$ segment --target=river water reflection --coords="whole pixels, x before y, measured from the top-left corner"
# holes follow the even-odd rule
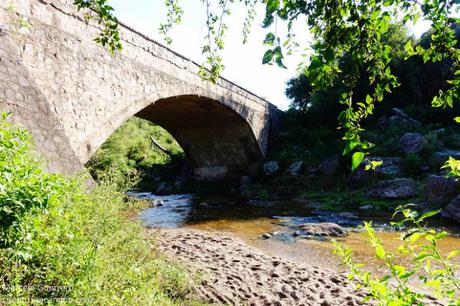
[[[148,193],[132,193],[133,196],[154,201],[161,205],[146,209],[140,213],[140,218],[147,227],[158,228],[174,228],[185,227],[211,231],[221,231],[230,232],[247,243],[263,251],[268,254],[298,262],[322,266],[332,269],[340,270],[340,260],[337,256],[332,254],[333,245],[329,240],[306,239],[293,236],[299,224],[313,222],[332,222],[337,223],[349,229],[350,233],[346,236],[336,239],[353,248],[355,261],[366,264],[371,271],[382,272],[380,264],[375,258],[372,248],[368,246],[366,236],[361,232],[355,231],[364,220],[369,220],[370,215],[366,215],[362,212],[354,212],[356,217],[340,216],[333,212],[317,211],[311,208],[310,203],[258,201],[241,201],[236,198],[220,195],[209,195],[203,196],[181,195],[159,196]],[[400,234],[387,225],[391,215],[382,215],[377,218],[373,217],[378,233],[386,248],[395,252],[399,243]],[[454,249],[460,249],[460,240],[459,229],[445,219],[432,226],[445,228],[451,234],[440,243],[440,249],[445,254]],[[275,233],[271,238],[267,239],[260,238],[264,233]]]

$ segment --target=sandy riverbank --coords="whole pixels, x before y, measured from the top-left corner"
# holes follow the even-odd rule
[[[198,295],[203,299],[212,303],[238,305],[363,305],[358,302],[363,299],[364,293],[355,291],[355,286],[343,276],[325,268],[300,264],[267,255],[229,234],[186,229],[163,229],[159,230],[151,230],[151,234],[157,236],[160,250],[187,266],[192,270],[204,274],[204,280],[198,288]]]

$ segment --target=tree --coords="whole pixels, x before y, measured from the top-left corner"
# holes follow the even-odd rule
[[[244,21],[243,41],[245,39],[254,19],[256,5],[260,4],[265,7],[265,16],[262,26],[268,30],[264,43],[268,47],[261,61],[267,64],[276,64],[283,68],[284,55],[289,55],[297,44],[292,29],[294,22],[305,22],[306,28],[313,36],[313,41],[308,48],[310,52],[303,65],[303,71],[310,79],[315,90],[330,88],[338,78],[344,88],[339,101],[344,107],[339,116],[340,127],[346,130],[343,137],[347,144],[343,154],[353,153],[353,168],[359,166],[373,144],[362,139],[360,134],[363,130],[361,121],[372,114],[377,103],[383,100],[385,94],[390,92],[400,84],[390,66],[392,46],[383,40],[392,22],[399,20],[405,24],[411,22],[416,23],[421,17],[432,23],[431,45],[425,46],[421,44],[415,47],[409,40],[402,52],[406,57],[417,55],[422,57],[425,62],[439,62],[448,58],[453,62],[450,71],[449,87],[439,92],[432,100],[433,107],[453,107],[454,98],[459,98],[460,78],[460,50],[456,47],[455,26],[460,19],[455,15],[459,6],[456,0],[372,0],[368,1],[346,0],[222,0],[216,1],[202,0],[207,10],[206,24],[208,32],[202,51],[207,58],[204,68],[200,70],[200,75],[214,82],[223,68],[220,54],[224,46],[224,38],[226,30],[225,19],[231,12],[231,7],[237,3],[243,3],[247,8],[247,14]],[[107,5],[107,0],[75,0],[77,8],[90,10],[89,18],[94,15],[103,26],[97,41],[113,52],[121,48],[116,19],[112,14],[113,9]],[[178,0],[165,0],[168,11],[167,18],[160,30],[166,35],[173,25],[180,22],[183,11]],[[364,68],[368,78],[368,90],[363,98],[356,96],[354,90]],[[340,69],[340,59],[345,53],[351,57],[349,69],[345,72]],[[286,27],[288,33],[282,37],[272,30],[275,24]],[[450,165],[459,170],[460,160]]]

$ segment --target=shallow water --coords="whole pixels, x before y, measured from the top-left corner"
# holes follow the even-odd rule
[[[292,236],[299,225],[303,223],[323,221],[337,223],[350,229],[356,229],[361,222],[370,218],[362,212],[355,212],[358,218],[343,218],[332,212],[317,211],[308,203],[257,201],[242,202],[236,198],[219,195],[198,196],[184,195],[157,196],[150,193],[133,193],[134,196],[146,199],[161,201],[163,205],[147,209],[141,212],[140,218],[147,227],[160,228],[169,228],[186,227],[211,231],[221,231],[230,232],[244,241],[268,254],[298,262],[307,263],[334,269],[341,270],[339,257],[332,254],[333,244],[329,241],[301,238]],[[367,244],[366,236],[361,232],[351,231],[348,235],[337,239],[354,250],[355,262],[364,263],[371,271],[382,272],[379,261],[375,259],[372,248]],[[384,215],[373,219],[380,238],[388,250],[396,251],[399,241],[400,233],[392,230],[388,225],[390,216]],[[460,249],[460,240],[459,229],[454,226],[446,220],[440,220],[434,225],[445,229],[451,234],[439,243],[442,253],[446,254],[453,249]],[[266,239],[261,238],[263,233],[275,233],[272,238]],[[457,261],[460,265],[460,257]]]

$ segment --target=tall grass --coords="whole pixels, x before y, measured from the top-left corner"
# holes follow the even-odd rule
[[[41,161],[34,156],[30,144],[30,136],[25,130],[9,123],[7,115],[3,114],[0,120],[0,214],[1,221],[0,246],[0,304],[26,305],[37,304],[94,305],[166,305],[189,304],[193,291],[194,278],[184,270],[157,252],[153,241],[145,236],[141,224],[122,216],[135,205],[125,200],[123,195],[110,183],[99,185],[88,191],[84,188],[84,176],[73,178],[50,174],[43,170]]]

